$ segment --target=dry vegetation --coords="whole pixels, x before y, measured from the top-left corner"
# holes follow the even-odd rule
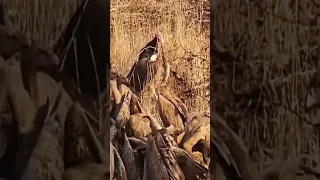
[[[164,39],[165,55],[169,63],[179,76],[184,77],[183,82],[173,78],[169,78],[169,85],[172,89],[190,109],[195,111],[208,110],[209,95],[208,91],[209,79],[209,48],[210,44],[209,39],[209,0],[193,1],[184,0],[178,1],[171,0],[167,1],[160,1],[150,0],[146,1],[136,0],[111,0],[111,63],[114,69],[118,70],[122,75],[127,75],[139,53],[140,49],[144,47],[154,36],[157,31],[161,31]],[[146,92],[142,103],[146,110],[155,107]],[[155,77],[154,82],[158,81],[160,77]]]
[[[121,1],[111,2],[111,62],[115,69],[126,75],[132,66],[139,51],[154,35],[154,33],[160,30],[164,38],[165,44],[165,55],[172,68],[182,79],[178,80],[173,77],[169,78],[169,84],[171,88],[181,99],[191,111],[201,111],[209,109],[209,70],[210,66],[209,59],[209,1],[175,1]],[[63,1],[28,1],[16,0],[14,1],[4,0],[4,6],[6,17],[6,21],[10,27],[20,31],[24,34],[35,39],[41,47],[50,50],[59,37],[62,30],[64,29],[81,0]],[[142,104],[146,110],[152,110],[154,105],[147,95]],[[157,81],[158,77],[153,80]]]
[[[129,72],[140,50],[148,41],[152,39],[155,33],[160,30],[164,36],[166,56],[170,64],[179,76],[183,77],[185,81],[180,81],[173,79],[169,80],[172,87],[185,103],[194,110],[208,110],[209,92],[208,93],[209,75],[209,70],[210,66],[209,61],[209,0],[195,1],[167,1],[113,0],[111,3],[111,64],[120,72],[125,75]],[[52,0],[43,2],[38,0],[31,1],[17,0],[10,1],[4,0],[6,20],[9,26],[22,31],[25,35],[35,38],[37,42],[45,48],[51,48],[59,37],[61,32],[68,22],[81,0],[55,1]],[[145,103],[142,103],[148,107],[151,107]]]
[[[319,118],[315,112],[306,112],[304,108],[304,100],[307,89],[306,85],[320,57],[319,50],[319,19],[320,5],[311,0],[301,1],[290,0],[266,1],[262,3],[255,1],[246,1],[214,0],[212,13],[213,30],[215,39],[232,52],[237,60],[219,59],[213,59],[214,77],[214,100],[215,110],[228,119],[228,124],[241,135],[250,151],[250,155],[260,170],[264,170],[268,158],[265,152],[270,150],[274,157],[279,163],[285,159],[296,158],[306,154],[317,163],[311,165],[309,160],[303,163],[314,168],[319,162],[319,131],[318,126],[311,126],[309,122],[317,123]]]
[[[10,27],[22,31],[26,35],[33,38],[41,45],[46,48],[50,48],[57,40],[60,36],[61,32],[66,26],[76,9],[81,2],[81,0],[74,0],[60,1],[50,0],[46,1],[34,0],[30,1],[20,0],[4,0],[4,5],[5,15],[6,21]]]

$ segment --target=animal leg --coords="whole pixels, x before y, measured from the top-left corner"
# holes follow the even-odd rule
[[[176,141],[179,146],[185,134],[185,132],[183,132],[177,136]]]
[[[172,125],[171,125],[167,127],[166,128],[166,132],[169,134],[173,134],[175,131],[176,129],[177,128]]]

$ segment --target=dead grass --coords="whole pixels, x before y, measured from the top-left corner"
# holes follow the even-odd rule
[[[6,23],[12,28],[16,29],[21,31],[29,37],[33,38],[41,45],[45,48],[51,48],[53,44],[59,37],[61,32],[65,27],[69,21],[72,15],[75,11],[81,0],[71,0],[61,1],[49,0],[45,1],[35,0],[30,1],[20,0],[4,0],[4,6]]]
[[[319,57],[319,18],[315,18],[314,14],[320,10],[312,1],[282,1],[282,0],[259,3],[252,1],[245,1],[215,0],[212,12],[213,31],[216,39],[234,53],[241,61],[229,66],[230,74],[215,74],[215,78],[224,77],[218,80],[222,84],[222,79],[232,82],[225,87],[215,83],[214,94],[232,96],[230,84],[233,84],[238,93],[246,93],[263,88],[256,97],[252,94],[248,97],[240,96],[236,99],[232,97],[227,103],[216,96],[216,109],[223,109],[225,116],[234,117],[235,121],[228,122],[235,125],[238,132],[245,141],[246,145],[250,148],[251,156],[258,162],[263,163],[264,159],[262,151],[266,149],[277,149],[277,158],[297,157],[304,153],[311,155],[319,163],[319,130],[306,124],[306,120],[316,122],[319,118],[315,112],[306,113],[303,106],[306,89],[305,83],[309,81],[311,70],[316,67]],[[215,58],[216,64],[227,64]],[[251,102],[253,107],[248,107]],[[233,71],[234,66],[237,72]]]
[[[159,30],[163,33],[165,43],[166,57],[172,67],[178,74],[184,78],[183,82],[176,80],[172,77],[169,80],[169,84],[174,92],[186,103],[190,110],[198,111],[203,110],[208,110],[209,94],[208,83],[209,85],[209,48],[210,44],[209,39],[209,0],[193,1],[186,0],[178,1],[162,1],[150,0],[146,1],[136,0],[113,0],[111,3],[111,33],[111,62],[122,74],[126,75],[129,71],[133,63],[141,48],[145,46],[148,41],[152,39],[155,33]],[[35,0],[31,1],[15,0],[4,0],[5,15],[6,21],[10,27],[18,30],[35,39],[44,48],[50,49],[55,42],[82,0],[55,1],[53,0],[43,1]],[[147,94],[143,106],[150,108],[153,104]]]
[[[153,38],[155,33],[160,30],[163,34],[166,57],[170,64],[176,72],[186,80],[182,83],[171,77],[169,81],[169,85],[174,92],[186,103],[190,110],[200,111],[209,109],[209,97],[207,84],[209,84],[209,48],[210,44],[209,39],[209,0],[195,2],[186,0],[175,1],[175,0],[164,1],[146,0],[148,1],[134,0],[111,0],[111,62],[115,69],[125,75],[129,72],[140,50]],[[146,92],[143,105],[147,109],[151,109],[155,104],[148,96]],[[158,81],[160,77],[156,77],[154,82]]]
[[[154,35],[156,31],[161,30],[165,41],[166,56],[171,66],[177,71],[179,75],[185,78],[185,82],[178,82],[171,78],[170,83],[174,92],[178,95],[186,102],[188,106],[194,110],[208,110],[209,95],[207,85],[209,82],[209,17],[209,0],[195,1],[176,1],[172,0],[168,1],[158,1],[152,0],[148,1],[132,0],[113,0],[111,3],[111,52],[111,62],[120,72],[126,75],[129,71],[139,51]],[[4,0],[4,5],[7,23],[12,27],[21,31],[27,35],[35,39],[42,47],[50,49],[59,36],[63,28],[65,27],[81,0],[56,1],[50,0],[44,2],[37,0],[32,1],[14,0]]]

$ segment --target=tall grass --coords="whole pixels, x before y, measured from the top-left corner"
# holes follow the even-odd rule
[[[184,81],[180,82],[171,76],[169,82],[170,89],[184,101],[191,110],[198,111],[209,109],[209,95],[208,91],[210,62],[209,64],[209,49],[210,45],[209,38],[209,0],[195,1],[182,0],[178,1],[172,0],[164,1],[146,0],[148,1],[134,0],[111,0],[111,62],[114,68],[125,75],[128,73],[141,49],[152,39],[157,31],[161,31],[164,39],[165,57],[174,70],[182,77],[184,77]],[[150,109],[153,105],[149,97],[146,88],[143,105],[146,109]],[[159,81],[159,77],[155,77],[154,82]]]
[[[235,69],[229,68],[235,75],[229,79],[239,93],[249,92],[254,89],[264,88],[259,97],[247,96],[247,102],[258,101],[261,107],[247,108],[240,108],[241,101],[234,99],[227,103],[218,100],[218,106],[224,106],[235,119],[231,124],[238,124],[238,133],[242,136],[250,150],[252,157],[257,157],[256,161],[263,161],[265,157],[260,153],[267,149],[276,149],[278,158],[296,157],[305,154],[314,155],[315,160],[319,162],[319,130],[307,124],[306,120],[316,122],[319,118],[315,112],[305,112],[304,107],[304,99],[306,92],[306,84],[309,80],[311,73],[316,65],[319,58],[318,37],[319,18],[313,15],[320,10],[319,6],[315,6],[314,1],[287,1],[283,0],[255,2],[249,1],[216,0],[212,12],[213,33],[218,41],[233,52],[240,62],[235,62]],[[227,88],[220,87],[215,89],[217,94],[228,92]],[[227,96],[233,96],[228,93]]]
[[[141,48],[145,46],[147,42],[151,40],[157,31],[161,31],[163,35],[165,44],[166,57],[171,66],[184,80],[179,81],[172,77],[169,80],[170,89],[184,101],[191,110],[197,111],[209,109],[209,71],[210,67],[209,58],[209,12],[210,6],[208,0],[194,1],[185,0],[175,1],[174,0],[164,1],[146,0],[148,1],[134,0],[112,0],[110,17],[111,23],[111,45],[110,49],[112,65],[124,75],[128,73],[133,63]],[[62,31],[66,26],[72,15],[82,0],[76,0],[58,1],[50,0],[44,1],[34,0],[30,1],[18,0],[4,0],[4,5],[7,24],[13,28],[21,31],[28,36],[34,38],[42,47],[50,49],[59,37]],[[146,101],[142,104],[149,109],[151,101],[146,94]]]
[[[35,39],[39,44],[45,48],[51,48],[60,36],[61,32],[66,26],[78,6],[81,2],[81,0],[68,0],[64,1],[48,0],[44,1],[36,0],[29,1],[21,0],[4,0],[5,19],[7,23],[10,27],[23,32],[26,35]]]

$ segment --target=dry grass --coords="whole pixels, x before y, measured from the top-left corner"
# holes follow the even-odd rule
[[[209,13],[209,0],[195,1],[157,1],[153,0],[147,1],[133,0],[113,0],[111,3],[111,32],[111,62],[121,73],[127,74],[140,50],[148,41],[152,39],[157,30],[161,30],[165,41],[166,57],[173,68],[177,71],[179,75],[185,78],[185,82],[178,82],[171,78],[170,83],[173,89],[192,110],[209,110],[208,104],[209,98],[208,94],[209,72]],[[15,29],[19,30],[35,39],[41,45],[45,48],[51,48],[68,22],[81,0],[56,1],[52,0],[43,2],[38,0],[31,1],[15,0],[4,0],[4,5],[7,23]]]
[[[193,1],[186,0],[178,1],[158,1],[152,0],[148,1],[132,0],[113,0],[111,3],[111,57],[111,63],[123,74],[127,74],[140,50],[146,43],[152,39],[156,31],[160,30],[163,34],[165,43],[166,57],[172,67],[180,76],[184,77],[184,82],[179,82],[172,77],[168,80],[172,90],[186,103],[190,110],[198,111],[203,110],[208,110],[209,94],[208,83],[209,85],[209,70],[210,66],[209,61],[209,0]],[[22,32],[28,36],[34,38],[42,47],[50,49],[55,42],[82,0],[75,0],[59,1],[49,0],[44,2],[37,0],[30,1],[16,0],[4,0],[5,15],[6,21],[9,26]],[[150,99],[146,98],[149,103],[142,104],[149,109]]]
[[[209,109],[209,96],[207,83],[209,85],[209,48],[210,44],[209,39],[209,0],[195,1],[196,2],[185,0],[176,1],[174,0],[164,1],[146,0],[148,1],[134,0],[111,0],[111,64],[122,74],[127,75],[140,51],[154,36],[155,33],[160,30],[164,38],[166,58],[175,71],[181,76],[185,78],[185,81],[180,82],[171,77],[169,81],[169,85],[174,92],[186,103],[190,110],[200,111]],[[143,101],[143,105],[147,110],[155,104],[148,97],[147,92]],[[153,82],[157,82],[160,79],[157,76]]]
[[[48,49],[52,47],[53,43],[55,43],[59,37],[63,28],[65,28],[71,17],[82,0],[71,0],[63,1],[49,0],[45,1],[35,0],[30,1],[20,0],[4,0],[5,19],[9,26],[22,32],[28,36],[34,38],[39,44]]]
[[[169,62],[180,75],[185,77],[186,82],[180,83],[173,81],[171,83],[176,84],[174,88],[178,91],[178,95],[185,95],[183,98],[196,110],[208,109],[208,92],[206,86],[202,87],[201,85],[206,85],[209,81],[209,0],[195,2],[191,1],[165,1],[161,2],[157,1],[133,1],[115,0],[111,2],[111,32],[111,62],[121,73],[127,74],[134,62],[135,57],[138,55],[139,51],[148,41],[152,39],[157,30],[161,30],[165,41],[166,55]],[[44,48],[51,48],[68,22],[81,0],[55,1],[51,0],[44,2],[36,0],[32,1],[14,0],[12,1],[4,0],[6,20],[11,27],[20,30],[28,36],[35,38]],[[182,93],[181,89],[192,91],[188,94]],[[197,90],[191,90],[195,87],[199,87]]]
[[[231,96],[230,85],[226,87],[215,84],[216,101],[215,105],[217,110],[224,108],[223,112],[226,116],[235,117],[235,121],[229,123],[234,125],[250,149],[251,155],[257,161],[263,164],[264,156],[261,152],[266,149],[276,149],[278,158],[285,159],[289,156],[296,157],[305,153],[312,156],[319,163],[319,130],[306,124],[306,120],[316,121],[319,119],[315,112],[306,113],[303,105],[306,92],[306,87],[305,83],[309,81],[312,69],[317,66],[317,62],[320,56],[318,47],[319,37],[318,29],[320,25],[319,20],[314,14],[320,10],[311,0],[301,1],[287,1],[281,0],[258,3],[247,1],[215,0],[212,12],[213,31],[216,39],[234,53],[240,59],[240,63],[234,63],[235,68],[238,72],[233,71],[233,64],[229,68],[231,74],[216,74],[216,78],[224,78],[231,81],[238,93],[250,92],[255,89],[264,88],[257,97],[251,96],[246,98],[230,99],[228,103],[217,97],[227,92],[226,96]],[[259,101],[252,107],[247,107],[250,102]],[[223,64],[221,60],[216,59],[216,64]],[[261,108],[256,108],[258,103]],[[242,100],[247,101],[244,105]]]

